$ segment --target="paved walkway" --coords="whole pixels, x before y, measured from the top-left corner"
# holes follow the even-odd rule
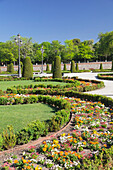
[[[103,81],[105,85],[105,88],[101,89],[88,92],[85,93],[96,94],[102,95],[113,98],[113,81],[107,80],[103,80],[97,79],[97,74],[99,73],[72,73],[66,74],[65,72],[64,76],[70,76],[70,77],[74,76],[78,76],[78,78],[87,79],[92,80],[96,80]],[[105,72],[104,73],[105,75]]]

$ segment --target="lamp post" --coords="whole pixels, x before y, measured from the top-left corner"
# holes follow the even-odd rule
[[[19,56],[18,61],[18,76],[19,78],[23,75],[21,75],[21,71],[20,58],[20,47],[22,44],[22,40],[20,38],[20,33],[19,35],[18,33],[17,38],[15,38],[15,41],[18,46],[18,58]]]
[[[44,54],[43,44],[41,48],[42,56],[42,74],[43,72],[43,52]]]

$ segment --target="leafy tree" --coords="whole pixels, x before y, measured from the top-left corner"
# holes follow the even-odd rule
[[[107,32],[104,34],[105,33],[101,33],[98,35],[99,43],[99,51],[102,57],[103,55],[104,57],[107,61],[108,56],[110,56],[113,52],[113,31],[109,32]]]
[[[66,52],[65,55],[65,57],[67,61],[71,61],[78,52],[78,46],[76,45],[74,45],[73,40],[66,40],[65,42],[64,40]]]
[[[92,57],[93,59],[93,53],[94,53],[92,49],[91,49],[89,45],[86,45],[83,41],[79,46],[79,52],[77,54],[77,60],[82,60],[86,61],[88,59],[89,61]]]
[[[61,69],[61,60],[60,56],[56,56],[54,61],[54,65],[53,78],[62,78]]]
[[[71,62],[71,70],[70,68],[71,73],[74,73],[75,71],[75,63],[73,59]]]
[[[22,76],[26,78],[32,78],[33,76],[33,68],[30,57],[26,57],[24,60],[23,67],[23,71]]]

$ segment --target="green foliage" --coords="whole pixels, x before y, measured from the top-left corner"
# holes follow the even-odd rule
[[[10,65],[8,63],[7,68],[7,72],[9,72],[9,69]]]
[[[51,72],[52,74],[54,70],[54,61],[52,61]]]
[[[76,63],[76,71],[79,71],[78,63]]]
[[[23,70],[22,77],[28,78],[32,78],[33,76],[33,67],[31,61],[32,60],[28,57],[27,56],[24,60],[23,66]]]
[[[112,66],[111,70],[113,70],[113,59],[112,62]]]
[[[23,144],[27,143],[31,140],[35,140],[39,138],[41,135],[45,135],[45,131],[47,135],[47,128],[44,122],[40,122],[39,120],[35,120],[37,121],[32,121],[32,122],[28,124],[26,128],[24,128],[18,132],[17,131],[16,137],[17,135],[17,144]]]
[[[60,56],[56,56],[54,61],[54,65],[53,78],[61,78],[62,77],[61,70],[61,61]]]
[[[101,62],[100,65],[100,70],[103,70],[103,66]]]
[[[50,71],[49,66],[49,64],[47,64],[46,71]]]
[[[67,71],[66,64],[64,62],[64,69],[62,70]]]
[[[2,150],[3,146],[3,138],[1,134],[0,135],[0,150]]]
[[[5,149],[9,149],[14,147],[16,144],[16,136],[13,130],[13,128],[10,124],[10,126],[7,126],[7,128],[3,130],[2,137],[3,135],[3,146]]]
[[[71,73],[74,73],[75,71],[75,63],[73,59],[71,62],[71,70],[70,68]]]

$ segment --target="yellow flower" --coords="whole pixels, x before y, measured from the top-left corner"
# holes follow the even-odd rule
[[[42,170],[41,166],[40,168],[39,165],[36,165],[38,166],[34,169],[37,170]]]
[[[46,150],[46,148],[43,148],[44,153]]]
[[[24,158],[23,161],[23,163],[26,163],[27,162]]]

